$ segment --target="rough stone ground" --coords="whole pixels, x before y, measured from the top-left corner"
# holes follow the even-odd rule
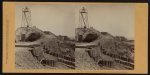
[[[75,63],[77,67],[76,69],[80,69],[81,71],[81,69],[86,70],[91,70],[102,69],[104,68],[102,68],[95,63],[97,62],[93,62],[95,61],[91,58],[90,57],[88,54],[89,53],[86,53],[84,48],[76,48],[75,57],[75,61],[76,59]]]
[[[83,48],[76,48],[75,57],[75,61],[76,59],[75,63],[77,67],[76,68],[76,69],[81,70],[126,70],[126,68],[125,68],[121,65],[117,63],[114,63],[115,66],[111,68],[110,67],[100,66],[89,56],[87,52],[84,51],[87,49]]]
[[[16,49],[15,53],[16,51],[15,56],[15,67],[18,69],[69,69],[69,68],[65,66],[58,62],[57,64],[56,62],[56,67],[52,67],[47,65],[45,66],[44,66],[39,63],[40,62],[35,59],[37,58],[34,58],[29,50],[30,48],[25,47],[27,48],[23,47],[16,47]]]
[[[15,67],[18,69],[71,69],[62,64],[58,62],[56,63],[56,67],[52,67],[47,65],[45,66],[42,65],[38,62],[40,61],[38,61],[34,58],[29,50],[31,48],[20,47],[16,47],[16,51],[15,58],[16,56],[15,61],[16,59],[15,63]],[[76,48],[77,51],[81,51],[76,53],[75,54],[76,58],[76,62],[75,63],[77,67],[75,68],[81,70],[81,69],[84,70],[107,70],[105,69],[110,70],[114,70],[114,69],[118,70],[122,69],[121,70],[125,69],[125,68],[116,63],[114,67],[115,68],[111,68],[105,67],[103,65],[103,67],[96,64],[96,62],[91,58],[90,58],[88,54],[83,51],[86,49],[82,48]]]

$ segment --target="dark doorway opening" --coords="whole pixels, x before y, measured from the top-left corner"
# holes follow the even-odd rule
[[[81,42],[82,42],[82,35],[79,35],[78,37],[78,41]]]
[[[83,42],[90,42],[95,41],[98,37],[98,35],[96,34],[88,34],[84,40],[83,38]]]
[[[25,41],[25,34],[21,34],[21,41]]]
[[[29,41],[32,42],[38,40],[41,36],[41,34],[39,33],[31,33],[26,39],[25,41]]]

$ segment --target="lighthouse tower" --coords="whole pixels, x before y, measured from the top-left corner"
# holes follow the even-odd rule
[[[82,42],[83,38],[83,34],[84,34],[87,28],[89,28],[88,17],[88,11],[89,10],[85,9],[85,7],[81,7],[83,8],[79,10],[79,27],[75,29],[75,31],[76,37],[75,35],[76,41],[81,42]]]
[[[27,38],[28,33],[31,29],[32,24],[31,23],[31,11],[30,10],[27,6],[23,8],[22,11],[22,16],[21,27],[17,28],[16,33],[16,42],[25,42],[26,36]]]
[[[31,13],[30,9],[26,6],[26,7],[22,9],[22,22],[21,26],[24,27],[31,27],[32,23],[31,25]]]
[[[80,9],[79,14],[79,22],[80,28],[88,28],[89,27],[88,20],[88,11],[89,10],[85,9],[85,7],[82,7],[82,9]]]

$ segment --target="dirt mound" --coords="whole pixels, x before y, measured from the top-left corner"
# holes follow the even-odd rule
[[[57,36],[50,32],[48,33],[50,34],[48,34],[41,30],[35,27],[21,27],[17,29],[16,32],[16,39],[15,37],[16,42],[24,41],[28,42],[27,41],[31,42],[39,40],[41,37],[47,35],[45,36],[55,37]]]

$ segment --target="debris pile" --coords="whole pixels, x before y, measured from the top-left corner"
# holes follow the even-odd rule
[[[91,46],[92,46],[93,43],[95,46],[96,47],[88,47],[88,46],[86,47],[92,49],[88,51],[89,55],[96,61],[94,62],[98,62],[98,64],[101,64],[112,67],[113,63],[115,62],[119,63],[128,68],[133,69],[134,67],[134,44],[132,40],[132,42],[128,40],[124,37],[119,37],[117,36],[115,37],[110,34],[106,32],[100,32],[93,28],[77,28],[76,31],[76,40],[83,43],[88,43],[90,44],[91,42]],[[110,59],[112,61],[107,61]],[[107,64],[109,65],[106,65]]]
[[[70,41],[66,40],[60,40],[57,36],[50,32],[48,33],[49,32],[44,32],[41,30],[37,28],[31,27],[25,27],[27,28],[20,27],[22,28],[18,28],[16,32],[16,42],[17,46],[21,45],[22,46],[23,47],[25,47],[26,46],[23,46],[22,45],[24,45],[28,46],[33,49],[31,49],[29,50],[33,56],[33,57],[30,58],[34,58],[40,62],[38,63],[44,64],[42,65],[47,65],[51,66],[56,67],[55,65],[57,62],[61,62],[66,65],[67,64],[74,64],[74,55],[75,47],[75,43],[73,43],[69,40]],[[75,65],[74,65],[72,66],[71,67],[71,68],[75,68]],[[39,44],[39,46],[35,46],[34,44]],[[22,57],[20,56],[16,55],[18,56],[16,57]],[[26,42],[26,44],[24,43],[22,42]],[[65,63],[63,62],[64,60],[65,62]],[[26,37],[21,37],[24,36]],[[22,35],[23,34],[25,35]],[[35,40],[32,40],[33,39]],[[30,45],[31,44],[33,45]],[[69,62],[71,63],[68,63]],[[70,65],[69,66],[70,68]]]

